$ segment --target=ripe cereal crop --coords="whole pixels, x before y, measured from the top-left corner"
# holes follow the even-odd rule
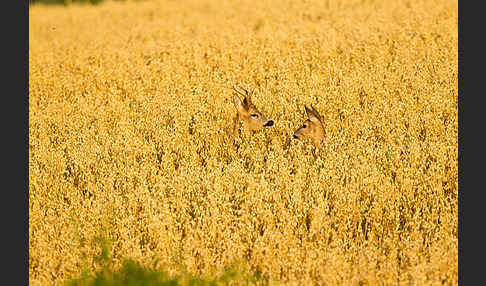
[[[106,1],[96,5],[73,4],[65,6],[34,4],[29,6],[29,188],[29,285],[63,285],[69,279],[100,268],[96,258],[101,248],[91,241],[102,234],[108,241],[114,269],[121,267],[122,258],[131,258],[146,267],[165,269],[171,276],[186,272],[203,277],[220,274],[224,268],[240,262],[261,279],[254,284],[285,285],[458,285],[458,1],[409,0],[247,1],[166,1]],[[253,91],[251,102],[274,123],[269,128],[232,135],[235,120],[234,85]],[[309,140],[296,140],[292,136],[308,118],[305,105],[319,112],[326,133],[317,147]],[[236,279],[231,285],[246,285]]]

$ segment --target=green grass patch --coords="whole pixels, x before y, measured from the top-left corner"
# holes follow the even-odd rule
[[[74,278],[69,280],[64,284],[67,286],[157,286],[193,285],[228,285],[232,282],[236,282],[239,285],[253,285],[255,284],[266,285],[269,283],[259,275],[251,272],[244,263],[236,263],[229,267],[225,268],[222,274],[210,276],[196,276],[184,270],[180,271],[181,274],[171,276],[165,271],[161,269],[153,269],[145,267],[138,262],[132,259],[123,259],[121,268],[114,269],[109,249],[107,240],[101,237],[96,237],[94,241],[102,246],[100,254],[93,258],[95,262],[102,267],[92,274],[86,269],[79,278]]]
[[[249,273],[244,269],[234,266],[225,270],[223,274],[211,279],[204,278],[185,273],[172,277],[166,272],[162,270],[150,269],[144,267],[134,260],[129,259],[124,261],[121,269],[114,271],[107,269],[103,269],[97,272],[93,275],[89,275],[83,274],[82,278],[72,279],[67,282],[65,286],[157,286],[196,285],[227,285],[233,281],[240,285],[254,285],[257,281],[264,282],[261,278],[256,275]],[[259,283],[263,285],[268,283]]]

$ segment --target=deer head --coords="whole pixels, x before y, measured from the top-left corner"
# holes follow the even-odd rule
[[[270,120],[258,110],[256,106],[252,103],[251,98],[251,94],[244,88],[241,92],[235,85],[233,88],[236,93],[233,97],[234,104],[237,111],[237,115],[235,119],[233,131],[234,136],[237,136],[240,125],[243,124],[243,128],[246,132],[253,131],[257,131],[267,127],[273,126],[274,122]],[[239,94],[243,96],[243,100],[242,101],[238,95]]]
[[[321,116],[315,109],[312,105],[310,110],[306,105],[305,108],[308,118],[301,127],[296,130],[293,134],[293,138],[298,140],[303,139],[311,139],[312,142],[317,148],[325,136],[325,131]]]

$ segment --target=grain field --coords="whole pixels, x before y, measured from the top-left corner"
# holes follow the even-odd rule
[[[67,280],[98,268],[95,256],[101,249],[91,241],[101,235],[108,239],[115,269],[123,258],[129,257],[148,267],[165,269],[174,275],[184,270],[197,275],[214,275],[232,263],[243,263],[262,278],[259,284],[282,285],[457,285],[458,281],[458,91],[458,1],[410,0],[245,1],[107,1],[95,6],[73,4],[66,6],[32,4],[29,9],[29,203],[29,285],[62,285]],[[252,134],[243,132],[232,142],[231,132],[235,111],[232,86],[236,84],[255,90],[252,101],[275,125]],[[321,115],[327,132],[320,147],[292,138],[292,134],[306,120],[304,105],[312,105]]]

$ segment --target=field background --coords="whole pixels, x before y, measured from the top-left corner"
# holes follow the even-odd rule
[[[458,224],[457,38],[457,1],[283,1],[166,1],[104,2],[98,5],[31,5],[29,15],[29,285],[61,285],[68,279],[100,267],[94,257],[102,250],[92,240],[100,235],[109,239],[114,268],[119,267],[122,258],[129,257],[148,267],[164,268],[174,275],[184,270],[197,275],[214,275],[232,263],[242,263],[272,285],[458,285]],[[253,135],[243,134],[237,141],[239,147],[235,150],[227,133],[235,116],[231,88],[236,83],[256,89],[253,100],[262,112],[275,121],[275,126]],[[289,139],[305,118],[304,104],[313,104],[325,120],[327,135],[319,151],[307,143]]]

